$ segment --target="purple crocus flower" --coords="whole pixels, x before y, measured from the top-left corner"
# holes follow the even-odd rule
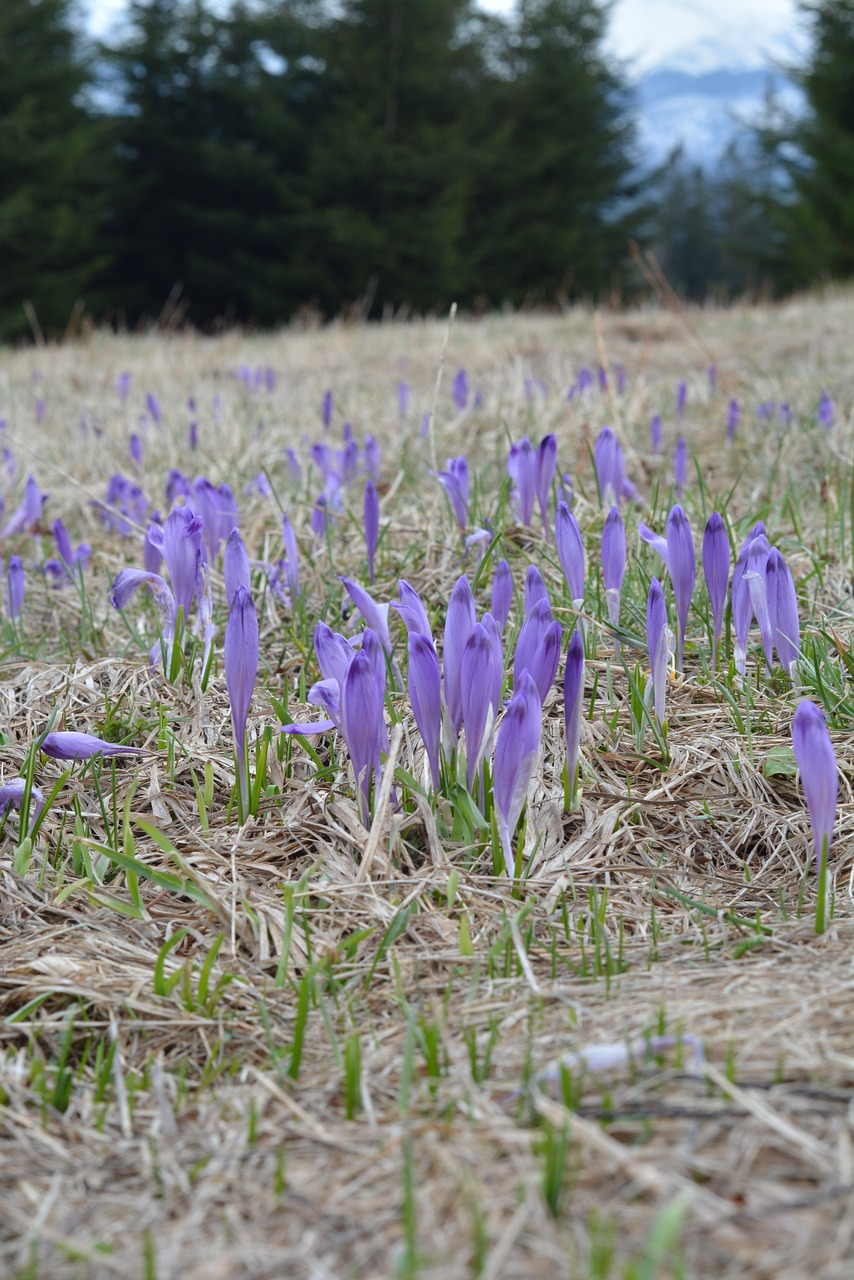
[[[153,393],[148,392],[146,398],[146,409],[148,413],[155,425],[159,425],[161,420],[161,412],[159,403]]]
[[[502,559],[496,566],[493,582],[491,601],[491,612],[500,632],[504,631],[512,602],[513,596],[513,585],[512,574],[506,559]]]
[[[152,524],[149,529],[149,539],[161,552],[166,563],[175,601],[176,611],[181,610],[186,624],[197,587],[199,569],[202,559],[202,522],[190,508],[174,508],[167,518],[163,527]]]
[[[739,421],[740,417],[740,408],[737,400],[733,397],[729,402],[726,423],[726,438],[728,444],[732,444]]]
[[[328,519],[327,502],[325,497],[322,493],[317,499],[310,518],[310,527],[314,536],[318,539],[323,539],[326,535]]]
[[[778,659],[790,678],[794,678],[794,668],[800,654],[800,629],[797,596],[791,573],[785,560],[777,548],[772,546],[766,565],[765,576],[769,617]]]
[[[10,557],[7,569],[6,598],[8,616],[12,622],[18,622],[22,610],[26,587],[24,567],[20,556],[14,555]]]
[[[541,704],[543,704],[554,681],[559,663],[562,634],[562,629],[559,623],[553,619],[546,628],[540,644],[534,651],[526,669],[533,679],[537,687]],[[514,672],[514,691],[517,686]]]
[[[646,624],[647,647],[651,670],[655,716],[659,725],[663,724],[665,716],[665,698],[671,636],[668,625],[666,605],[663,590],[659,581],[654,577],[651,582],[647,601]]]
[[[282,536],[285,555],[284,560],[292,609],[300,594],[298,551],[295,533],[291,522],[287,515],[283,513],[282,520]]]
[[[33,476],[29,475],[26,481],[22,501],[10,518],[0,536],[6,538],[25,532],[36,532],[40,523],[43,506],[49,495],[42,492],[37,482]]]
[[[677,503],[669,514],[665,538],[656,535],[641,521],[638,527],[640,536],[660,554],[670,575],[676,605],[679,635],[677,657],[677,667],[681,672],[683,665],[684,642],[687,619],[693,593],[696,571],[693,538],[689,521],[682,508]]]
[[[250,589],[250,569],[248,556],[239,531],[236,527],[229,536],[226,545],[223,562],[226,597],[226,601],[230,608],[236,590],[241,587],[248,593]]]
[[[662,436],[662,424],[660,415],[657,413],[652,416],[650,423],[650,444],[652,453],[656,455],[660,453]]]
[[[409,635],[420,634],[426,637],[432,642],[432,631],[424,605],[418,593],[405,580],[401,579],[398,586],[399,600],[391,602],[391,606],[400,614]]]
[[[373,586],[375,575],[374,566],[375,556],[379,535],[379,525],[380,517],[378,493],[374,482],[368,478],[365,486],[363,506],[363,518],[367,550],[369,574],[369,582]]]
[[[767,665],[770,671],[773,661],[773,634],[768,606],[766,582],[766,567],[770,552],[770,545],[765,534],[761,534],[751,540],[748,548],[747,567],[743,580],[747,582],[753,614],[759,627]]]
[[[380,755],[384,735],[383,704],[383,692],[378,684],[376,667],[369,652],[364,647],[353,659],[346,674],[341,691],[341,727],[346,740],[355,776],[361,821],[367,827],[369,814],[369,798],[371,775],[379,782],[381,768]]]
[[[817,424],[827,429],[833,428],[834,420],[834,405],[829,393],[825,391],[821,397],[817,413]]]
[[[826,863],[835,823],[838,794],[838,774],[836,758],[824,717],[819,707],[809,699],[802,699],[799,703],[793,720],[792,733],[794,754],[800,770],[802,785],[806,799],[813,831],[816,865],[821,869]]]
[[[491,696],[493,681],[488,676],[494,654],[492,640],[482,624],[476,622],[466,641],[461,664],[461,698],[462,716],[465,736],[467,767],[467,787],[470,793],[491,738],[495,712]]]
[[[446,469],[438,473],[438,478],[450,502],[460,530],[464,532],[468,523],[469,479],[469,471],[466,457],[462,454],[458,457],[448,459]]]
[[[231,708],[242,818],[244,822],[248,815],[248,791],[245,744],[246,723],[256,678],[259,655],[259,635],[256,609],[251,596],[243,586],[238,586],[232,596],[224,644],[224,659],[226,682]]]
[[[475,605],[467,575],[462,575],[457,581],[450,595],[446,617],[443,653],[445,702],[454,732],[457,737],[463,722],[461,681],[463,656],[468,638],[476,623]]]
[[[327,389],[324,395],[322,405],[322,421],[324,429],[329,430],[331,424],[333,409],[333,397],[331,389]]]
[[[548,541],[549,533],[547,510],[549,498],[556,470],[557,458],[557,439],[553,433],[549,433],[541,440],[536,453],[535,472],[535,486],[537,498],[543,522],[545,535]]]
[[[555,522],[555,539],[558,556],[569,591],[573,606],[577,610],[582,608],[584,600],[585,562],[583,542],[577,521],[565,502],[559,502]]]
[[[145,570],[123,569],[115,577],[109,595],[110,603],[118,610],[122,610],[138,589],[144,585],[148,587],[154,596],[158,612],[162,634],[167,646],[166,666],[168,671],[170,665],[172,644],[174,640],[176,620],[176,605],[171,589],[163,577],[156,573],[149,572]],[[151,661],[155,661],[156,646]]]
[[[513,669],[514,690],[523,672],[531,669],[535,662],[538,651],[542,648],[547,631],[554,620],[548,598],[544,596],[537,600],[527,614],[519,632],[514,654]]]
[[[142,443],[140,437],[137,433],[132,433],[129,439],[129,453],[132,460],[137,468],[141,469],[143,460]]]
[[[524,592],[525,611],[526,617],[530,612],[540,599],[549,599],[547,589],[540,573],[536,566],[532,564],[527,568]]]
[[[673,464],[674,481],[678,495],[681,495],[686,485],[687,479],[687,469],[688,457],[687,446],[684,436],[680,435],[674,453]]]
[[[508,457],[507,468],[514,485],[512,500],[523,525],[530,526],[537,492],[537,468],[535,452],[528,438],[524,437],[520,443],[512,445]]]
[[[366,473],[376,482],[379,481],[381,473],[381,451],[380,447],[372,435],[368,435],[365,439],[364,450],[364,461]]]
[[[601,504],[610,507],[624,498],[632,499],[636,492],[634,484],[625,477],[622,446],[611,428],[605,425],[600,432],[594,445],[593,456]]]
[[[78,565],[84,570],[90,557],[90,546],[83,542],[75,549],[72,545],[68,532],[61,520],[57,519],[54,523],[52,530],[57,549],[57,558],[45,561],[44,568],[46,573],[52,577],[55,586],[59,586],[71,579],[74,568]]]
[[[353,603],[359,611],[367,626],[378,638],[385,653],[390,656],[392,651],[392,645],[388,623],[389,603],[378,604],[366,590],[346,576],[340,578]]]
[[[731,552],[729,537],[725,524],[719,513],[715,512],[708,518],[703,537],[702,552],[703,570],[713,616],[713,635],[712,670],[716,670],[717,660],[717,649],[722,627],[728,587]]]
[[[116,382],[117,391],[121,402],[124,403],[128,397],[131,381],[131,374],[128,372],[124,372],[118,375]]]
[[[681,417],[684,413],[687,397],[687,382],[681,379],[677,386],[676,397],[676,413],[677,417]]]
[[[567,653],[564,683],[564,705],[566,745],[567,795],[569,812],[575,807],[584,694],[584,675],[585,665],[582,636],[576,627],[571,636]]]
[[[59,760],[87,760],[99,756],[111,757],[126,756],[135,756],[145,754],[142,748],[108,742],[93,734],[65,731],[48,733],[41,743],[41,750],[51,758]]]
[[[26,787],[26,778],[20,777],[11,780],[7,783],[0,786],[0,816],[6,813],[9,807],[20,810],[23,803]],[[30,806],[29,825],[31,829],[45,805],[45,798],[43,793],[37,786],[32,786],[30,793]]]
[[[542,723],[542,710],[538,692],[532,677],[525,672],[505,714],[498,732],[493,765],[493,791],[498,834],[504,855],[508,877],[513,881],[515,874],[515,860],[512,848],[512,839],[524,805],[539,751]]]
[[[626,538],[624,525],[618,506],[612,506],[604,524],[601,542],[601,549],[603,576],[609,618],[612,626],[617,627],[619,620],[621,591],[626,561]],[[619,640],[615,640],[616,645],[619,650]]]
[[[412,631],[408,638],[409,667],[408,676],[409,699],[426,752],[434,788],[438,789],[440,782],[439,752],[442,720],[441,699],[441,677],[439,663],[432,641],[427,635]]]
[[[464,411],[467,405],[469,396],[469,383],[467,374],[465,369],[461,368],[457,371],[454,379],[452,391],[454,403],[457,410],[460,414]]]

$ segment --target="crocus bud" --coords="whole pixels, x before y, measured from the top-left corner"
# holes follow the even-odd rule
[[[402,578],[399,582],[399,600],[391,602],[391,607],[398,612],[409,634],[415,633],[424,635],[432,641],[432,632],[427,614],[420,595]]]
[[[539,750],[542,722],[542,711],[536,685],[527,671],[522,677],[503,719],[497,737],[493,770],[493,790],[498,834],[504,854],[508,877],[513,880],[515,873],[515,863],[511,843],[527,794]]]
[[[469,634],[464,649],[461,667],[461,698],[463,722],[465,733],[467,768],[467,786],[470,793],[491,736],[494,714],[491,697],[491,682],[487,677],[493,657],[492,642],[483,625],[477,623]]]
[[[536,465],[535,486],[546,538],[550,537],[547,514],[549,497],[556,469],[557,447],[557,440],[555,434],[551,433],[543,438],[538,447],[536,457]]]
[[[300,594],[298,554],[295,533],[291,522],[287,515],[283,513],[282,520],[282,532],[288,588],[291,599],[292,608]]]
[[[245,734],[247,718],[256,679],[259,656],[259,636],[256,609],[251,597],[244,587],[238,585],[232,597],[224,644],[224,658],[226,682],[231,708],[242,816],[244,820],[248,814],[248,792],[245,751]]]
[[[366,483],[364,495],[363,510],[363,517],[369,569],[369,581],[373,585],[375,575],[374,568],[374,561],[379,535],[379,525],[380,517],[378,493],[374,483],[370,478]]]
[[[708,519],[704,533],[702,548],[703,571],[713,615],[713,636],[712,669],[716,669],[717,657],[717,648],[722,628],[728,585],[731,550],[728,533],[722,517],[716,511]]]
[[[408,639],[409,665],[408,680],[409,698],[418,728],[421,735],[430,768],[433,787],[438,790],[440,782],[439,750],[441,731],[441,677],[438,659],[432,641],[428,636],[410,631]]]
[[[384,727],[382,694],[378,685],[373,661],[364,649],[355,655],[345,678],[341,698],[341,711],[342,729],[347,743],[356,782],[361,820],[365,826],[368,822],[368,807],[371,772],[379,782],[380,770],[380,753]]]
[[[687,482],[687,466],[688,460],[687,445],[684,437],[680,435],[674,452],[673,465],[674,481],[677,492],[680,496]]]
[[[545,584],[539,571],[536,566],[532,564],[527,568],[525,583],[525,612],[527,616],[539,600],[545,598],[548,602],[548,594]]]
[[[491,599],[491,612],[501,633],[504,631],[513,597],[513,583],[511,571],[506,560],[502,560],[496,566]]]
[[[461,684],[462,660],[467,640],[476,623],[475,605],[467,575],[461,575],[454,586],[449,599],[444,635],[444,645],[443,652],[445,700],[454,733],[458,735],[463,722]]]
[[[612,506],[604,524],[601,542],[602,567],[609,618],[612,625],[617,626],[619,619],[621,590],[626,561],[626,540],[624,524],[617,506]]]
[[[250,569],[248,556],[238,529],[234,528],[230,534],[227,541],[223,560],[226,600],[229,606],[237,588],[241,586],[248,592],[250,588]]]
[[[161,549],[169,574],[177,611],[182,608],[185,624],[189,615],[198,582],[198,570],[202,555],[202,522],[190,508],[174,508],[167,518],[163,527],[161,537],[162,542]],[[149,530],[149,538],[154,541],[158,526],[152,525]]]
[[[650,586],[647,603],[646,624],[647,644],[653,689],[655,717],[659,725],[663,724],[665,716],[665,699],[671,635],[668,628],[667,613],[663,590],[659,581],[653,577]]]
[[[660,414],[655,413],[652,417],[650,423],[650,445],[652,453],[657,455],[661,451],[662,426]]]
[[[793,679],[793,670],[800,653],[800,631],[797,596],[791,573],[779,550],[775,546],[770,552],[767,562],[765,575],[769,617],[778,659],[788,675]]]
[[[464,532],[468,524],[468,509],[470,481],[467,460],[463,454],[458,457],[448,459],[446,470],[439,472],[438,478],[448,497],[461,532]]]
[[[759,626],[767,667],[771,668],[773,661],[773,637],[770,617],[768,609],[767,592],[765,577],[770,548],[767,538],[764,534],[760,534],[751,541],[748,548],[747,567],[743,580],[747,582],[753,613]]]
[[[507,468],[515,487],[514,500],[519,517],[525,526],[530,526],[536,496],[537,472],[535,453],[529,440],[525,436],[519,444],[515,444],[511,447],[508,458]]]
[[[682,671],[687,618],[693,593],[696,571],[693,538],[688,518],[680,506],[675,505],[671,511],[667,522],[666,539],[668,551],[667,563],[671,578],[676,606],[678,626],[677,670]]]
[[[813,831],[816,860],[819,867],[826,861],[835,822],[838,793],[838,776],[836,758],[823,715],[818,706],[808,698],[798,703],[792,726],[793,749],[801,774],[801,781],[806,799]]]
[[[571,636],[567,653],[564,683],[564,704],[566,743],[566,758],[568,793],[568,806],[571,811],[575,805],[584,693],[584,654],[582,637],[576,628]]]
[[[585,563],[583,543],[578,523],[566,503],[560,502],[558,508],[555,523],[555,539],[558,556],[574,608],[579,609],[583,606],[585,570]]]
[[[546,629],[541,642],[533,654],[527,669],[537,687],[541,704],[544,702],[554,680],[559,662],[562,632],[559,622],[551,621]]]
[[[20,556],[14,555],[10,557],[7,569],[7,584],[6,599],[8,616],[13,622],[17,622],[21,614],[26,588],[24,567]]]
[[[85,760],[100,756],[110,757],[144,755],[143,749],[125,745],[108,742],[92,734],[66,731],[56,731],[46,735],[41,744],[41,750],[51,758],[59,760]]]
[[[519,631],[514,656],[513,671],[514,693],[518,687],[518,681],[524,671],[530,671],[543,644],[547,630],[554,620],[547,597],[543,597],[532,607]]]

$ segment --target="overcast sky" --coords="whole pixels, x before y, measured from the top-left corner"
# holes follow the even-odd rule
[[[797,29],[795,0],[615,0],[611,21],[610,46],[618,56],[629,59],[639,71],[667,59],[687,46],[705,42],[723,45],[734,53],[741,52],[747,61],[756,62],[768,50],[779,53]],[[90,12],[92,25],[98,35],[104,34],[125,8],[124,0],[82,0]],[[510,12],[515,0],[480,0],[480,7],[498,12]]]

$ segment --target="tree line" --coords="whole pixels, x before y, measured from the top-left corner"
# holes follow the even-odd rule
[[[84,41],[74,0],[5,0],[0,9],[0,339],[61,334],[78,322],[83,306],[92,318],[134,328],[170,314],[207,330],[229,323],[272,325],[310,307],[322,315],[443,310],[453,299],[467,308],[558,304],[577,298],[625,297],[639,283],[627,250],[632,239],[654,249],[676,288],[689,297],[797,287],[822,273],[849,274],[854,268],[848,224],[854,217],[854,102],[848,72],[854,65],[854,0],[809,4],[814,52],[800,75],[809,110],[803,119],[775,125],[708,175],[676,157],[656,172],[643,171],[626,75],[606,54],[607,7],[597,0],[520,0],[508,19],[483,13],[469,0],[235,0],[226,8],[200,0],[134,0],[119,40],[105,48]]]

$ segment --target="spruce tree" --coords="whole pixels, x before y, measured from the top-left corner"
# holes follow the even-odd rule
[[[103,227],[106,178],[101,132],[87,113],[83,99],[88,71],[76,48],[72,25],[75,14],[71,0],[4,0],[0,8],[0,338],[13,338],[29,332],[25,301],[44,335],[62,334],[78,304],[88,303],[92,278],[104,261],[100,238]]]

